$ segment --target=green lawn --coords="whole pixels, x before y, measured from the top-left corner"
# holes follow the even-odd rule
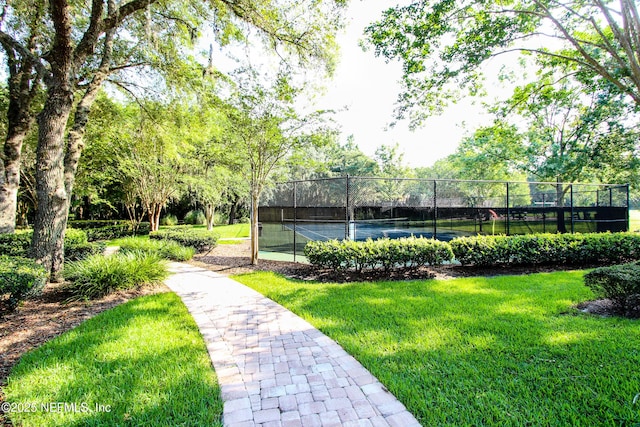
[[[593,295],[582,283],[583,272],[561,272],[522,276],[482,277],[448,280],[338,284],[321,284],[288,280],[273,273],[260,272],[234,277],[296,312],[337,341],[385,384],[425,426],[498,425],[524,426],[591,425],[637,425],[640,421],[640,402],[633,403],[640,390],[640,321],[599,317],[583,314],[571,308],[575,303],[590,299]]]
[[[24,412],[11,412],[11,418],[15,425],[30,426],[221,426],[222,402],[216,376],[211,366],[206,348],[195,323],[178,297],[171,292],[138,298],[99,315],[24,356],[12,372],[5,390],[7,400],[14,408]]]
[[[242,224],[238,224],[228,225],[219,225],[214,227],[214,231],[219,234],[220,238],[244,238],[249,237],[250,231],[250,224]]]
[[[630,210],[629,213],[630,219],[629,223],[630,221],[629,231],[640,231],[640,210]]]

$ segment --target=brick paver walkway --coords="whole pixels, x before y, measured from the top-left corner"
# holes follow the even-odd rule
[[[267,427],[320,426],[389,426],[407,427],[419,426],[418,422],[384,386],[336,343],[299,317],[244,285],[216,273],[186,264],[172,262],[171,270],[174,274],[166,281],[167,285],[181,297],[196,321],[205,340],[218,377],[224,403],[224,425],[232,427],[259,426]]]

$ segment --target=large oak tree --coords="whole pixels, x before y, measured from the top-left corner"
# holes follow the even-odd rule
[[[282,56],[291,51],[307,63],[331,63],[334,48],[333,35],[339,23],[337,8],[342,2],[301,1],[291,6],[268,0],[231,0],[208,3],[200,1],[180,2],[165,0],[133,0],[126,2],[111,0],[95,0],[81,5],[65,0],[49,0],[43,22],[48,37],[40,37],[32,49],[28,44],[29,38],[22,37],[22,28],[0,28],[0,41],[7,51],[14,51],[17,64],[28,72],[41,76],[45,89],[44,105],[37,116],[38,136],[36,187],[38,202],[33,238],[33,256],[51,272],[52,278],[57,276],[62,267],[63,257],[63,240],[73,178],[82,149],[82,130],[84,117],[88,117],[85,99],[89,107],[95,97],[95,89],[100,87],[113,65],[110,60],[113,53],[112,41],[129,20],[156,12],[170,22],[179,22],[196,32],[197,28],[178,14],[166,13],[167,9],[193,5],[195,9],[207,14],[194,22],[200,24],[203,18],[216,17],[216,23],[236,22],[237,29],[254,28],[269,45]],[[18,17],[30,10],[29,2],[18,2],[14,5],[5,5],[5,15]],[[86,81],[86,87],[80,103],[76,104],[77,82]],[[67,143],[66,134],[75,106],[79,106],[74,123]],[[134,42],[129,53],[135,56],[137,46]],[[138,36],[133,32],[127,32],[124,38]],[[225,28],[222,38],[228,36]]]

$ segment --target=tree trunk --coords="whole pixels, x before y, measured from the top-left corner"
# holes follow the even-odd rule
[[[55,85],[51,85],[45,105],[38,117],[39,130],[37,155],[36,180],[36,191],[38,203],[34,225],[32,245],[32,254],[36,261],[44,266],[50,274],[50,281],[59,281],[64,259],[64,236],[67,216],[68,196],[65,188],[64,175],[64,135],[67,122],[73,103],[73,94],[68,85],[63,83]]]
[[[149,206],[148,210],[148,214],[150,225],[150,232],[154,232],[159,230],[159,221],[162,208],[162,205],[153,203]]]
[[[252,201],[251,208],[251,234],[250,232],[251,240],[250,250],[251,252],[250,257],[250,261],[251,265],[258,265],[259,249],[259,238],[258,215],[259,199],[259,195],[257,191],[252,191],[251,196]]]
[[[214,221],[215,205],[211,204],[207,204],[205,207],[205,213],[207,228],[208,232],[212,230],[214,226]]]
[[[12,127],[10,123],[4,147],[4,154],[3,159],[0,159],[0,233],[13,233],[15,230],[17,206],[17,197],[20,181],[20,171],[21,151],[24,139],[29,129],[29,124],[17,127]]]
[[[234,224],[237,208],[239,203],[240,197],[236,195],[231,205],[229,216],[228,225],[230,225]]]

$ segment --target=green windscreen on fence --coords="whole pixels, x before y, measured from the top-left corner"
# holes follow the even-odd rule
[[[338,178],[285,182],[264,193],[258,211],[261,227],[260,250],[300,255],[306,243],[311,240],[348,239],[357,240],[419,236],[449,241],[455,237],[482,234],[517,234],[628,231],[629,185],[442,180],[342,177]]]

